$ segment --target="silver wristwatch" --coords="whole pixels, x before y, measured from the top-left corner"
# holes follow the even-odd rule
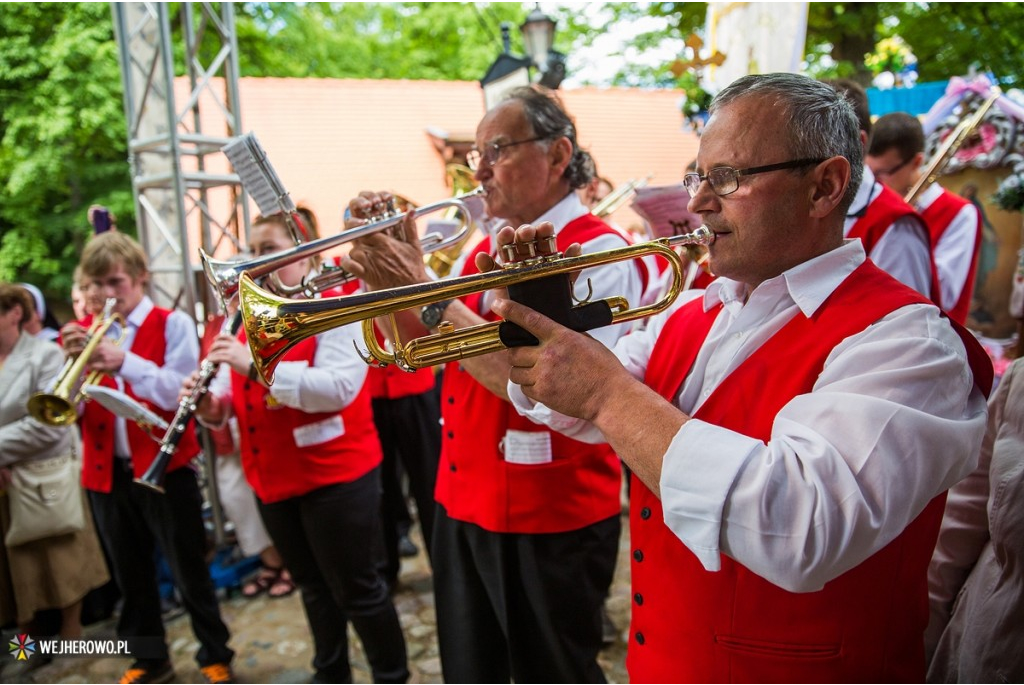
[[[442,320],[443,315],[448,306],[453,302],[449,299],[425,305],[421,310],[420,315],[420,319],[423,325],[429,329],[435,328]]]

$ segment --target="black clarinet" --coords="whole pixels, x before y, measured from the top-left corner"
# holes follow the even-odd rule
[[[135,482],[155,490],[160,493],[164,493],[163,485],[167,467],[177,450],[180,441],[202,397],[207,391],[210,383],[217,373],[219,365],[205,358],[200,366],[199,377],[190,394],[180,401],[175,415],[168,427],[162,440],[159,452],[147,470],[140,478],[136,478]],[[229,330],[232,335],[236,335],[242,321],[240,308],[225,323],[224,330]]]

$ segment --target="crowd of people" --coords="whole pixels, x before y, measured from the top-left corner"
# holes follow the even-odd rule
[[[441,669],[446,682],[606,682],[600,664],[604,610],[620,546],[623,478],[628,478],[631,599],[626,668],[634,682],[1008,682],[1024,677],[1020,652],[1024,537],[1019,536],[1024,480],[1019,362],[997,380],[988,356],[965,326],[980,245],[980,220],[975,207],[923,178],[923,133],[912,115],[886,115],[873,123],[860,85],[789,74],[741,76],[714,97],[696,159],[681,176],[691,212],[714,236],[701,259],[701,274],[668,310],[645,321],[577,330],[543,302],[494,289],[401,311],[376,327],[380,342],[505,321],[537,341],[411,373],[364,364],[359,322],[321,331],[290,348],[267,385],[253,361],[243,328],[210,322],[201,354],[194,321],[149,299],[146,256],[138,242],[115,229],[91,237],[78,264],[75,321],[46,326],[43,297],[34,287],[0,285],[0,488],[25,463],[72,454],[79,460],[88,526],[77,532],[7,548],[0,560],[0,622],[29,625],[38,609],[62,610],[61,637],[81,635],[77,605],[112,575],[124,596],[116,627],[134,654],[122,682],[165,682],[172,677],[154,558],[166,558],[199,646],[195,658],[208,682],[234,682],[234,652],[207,566],[202,497],[191,463],[200,450],[189,429],[169,460],[161,494],[138,484],[161,447],[140,426],[90,400],[80,406],[77,426],[51,426],[25,409],[32,394],[49,391],[64,362],[88,350],[88,370],[103,372],[103,382],[168,420],[201,382],[200,357],[219,367],[195,408],[197,422],[216,433],[240,545],[263,562],[244,594],[300,592],[313,644],[313,682],[352,682],[347,624],[357,633],[375,682],[405,682],[410,676],[405,637],[391,593],[397,580],[409,486],[431,569]],[[464,278],[537,256],[578,256],[627,247],[634,239],[589,211],[611,189],[578,141],[574,120],[554,95],[537,87],[520,87],[484,114],[467,160],[496,227],[464,250],[451,275]],[[431,282],[412,211],[394,232],[376,232],[355,241],[340,264],[356,279],[317,298]],[[585,267],[570,287],[577,301],[621,297],[639,303],[664,281],[663,264],[632,259]],[[256,218],[248,249],[257,257],[293,247],[285,216]],[[322,268],[316,255],[283,265],[261,286],[289,294]],[[361,226],[394,200],[387,190],[366,190],[347,202],[346,228]],[[90,344],[90,326],[108,305],[119,318],[124,338]],[[318,236],[317,217],[303,209],[299,218],[311,240]],[[0,526],[10,529],[7,501],[0,495]]]

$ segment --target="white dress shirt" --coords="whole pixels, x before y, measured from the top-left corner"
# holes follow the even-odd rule
[[[931,295],[931,256],[930,241],[921,222],[911,218],[901,218],[894,222],[868,255],[875,264],[898,280],[922,294],[928,299]],[[848,211],[844,226],[844,236],[848,236],[851,229],[871,201],[877,198],[882,188],[869,168],[865,165],[863,180]]]
[[[126,331],[121,346],[126,352],[121,368],[115,377],[119,390],[124,391],[125,381],[131,385],[136,396],[168,411],[175,411],[178,405],[178,395],[184,380],[198,368],[198,339],[195,323],[188,315],[178,310],[172,310],[167,319],[164,332],[166,344],[163,366],[131,352],[137,332],[154,307],[154,302],[146,295],[140,302],[126,318]],[[123,456],[132,455],[127,439],[125,418],[117,417],[115,423],[116,454]]]
[[[967,282],[970,269],[979,239],[978,230],[981,220],[978,208],[969,203],[957,213],[934,247],[934,256],[940,287],[942,304],[945,309],[950,309],[958,303],[965,288],[974,285]],[[914,207],[920,212],[924,212],[943,192],[944,188],[935,182],[921,193]]]
[[[985,426],[986,398],[975,388],[961,339],[933,305],[914,305],[902,308],[842,342],[830,353],[811,393],[795,397],[777,414],[768,443],[698,420],[690,420],[678,431],[664,456],[660,485],[666,524],[710,572],[721,569],[719,555],[724,553],[771,582],[792,592],[814,591],[884,547],[913,520],[929,501],[972,470]],[[691,417],[721,381],[798,312],[810,316],[865,257],[860,241],[847,241],[843,246],[760,284],[744,302],[742,284],[720,277],[705,291],[685,292],[672,310],[653,318],[649,326],[622,339],[613,350],[633,376],[642,380],[658,333],[673,309],[703,294],[704,309],[724,304],[682,387],[676,405]],[[518,386],[509,383],[509,395],[519,412],[577,439],[602,443],[606,438],[590,424],[558,414],[527,399]]]

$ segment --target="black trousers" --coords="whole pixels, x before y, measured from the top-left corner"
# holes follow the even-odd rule
[[[421,531],[429,555],[435,506],[434,494],[441,443],[440,407],[438,395],[432,390],[425,393],[394,399],[372,399],[373,414],[383,451],[382,476],[382,510],[384,539],[386,558],[384,577],[393,583],[397,579],[400,568],[399,541],[399,525],[403,512],[407,513],[401,484],[399,463],[408,476],[410,492],[416,503]]]
[[[193,631],[200,645],[196,658],[200,666],[231,662],[235,652],[228,647],[229,632],[221,617],[217,598],[206,560],[206,535],[201,514],[202,498],[194,471],[189,468],[180,468],[166,474],[163,494],[134,483],[130,463],[124,459],[116,459],[111,493],[89,492],[97,527],[109,553],[111,567],[124,599],[117,627],[117,636],[128,641],[130,650],[144,663],[153,664],[168,660],[165,629],[162,621],[157,572],[154,561],[154,545],[158,544],[168,562],[183,604],[190,617]]]
[[[540,682],[605,683],[605,677],[596,659],[602,645],[601,608],[614,571],[621,525],[618,515],[571,532],[547,534],[492,533],[475,525],[451,519],[438,504],[434,534],[434,587],[440,652],[444,681],[457,683]]]
[[[380,470],[376,468],[355,481],[329,485],[299,496],[272,503],[259,503],[260,512],[266,528],[300,590],[315,647],[313,663],[316,682],[344,683],[352,681],[348,652],[347,621],[351,621],[362,642],[375,683],[404,683],[409,676],[403,632],[386,584],[380,571],[383,555],[380,516]]]

